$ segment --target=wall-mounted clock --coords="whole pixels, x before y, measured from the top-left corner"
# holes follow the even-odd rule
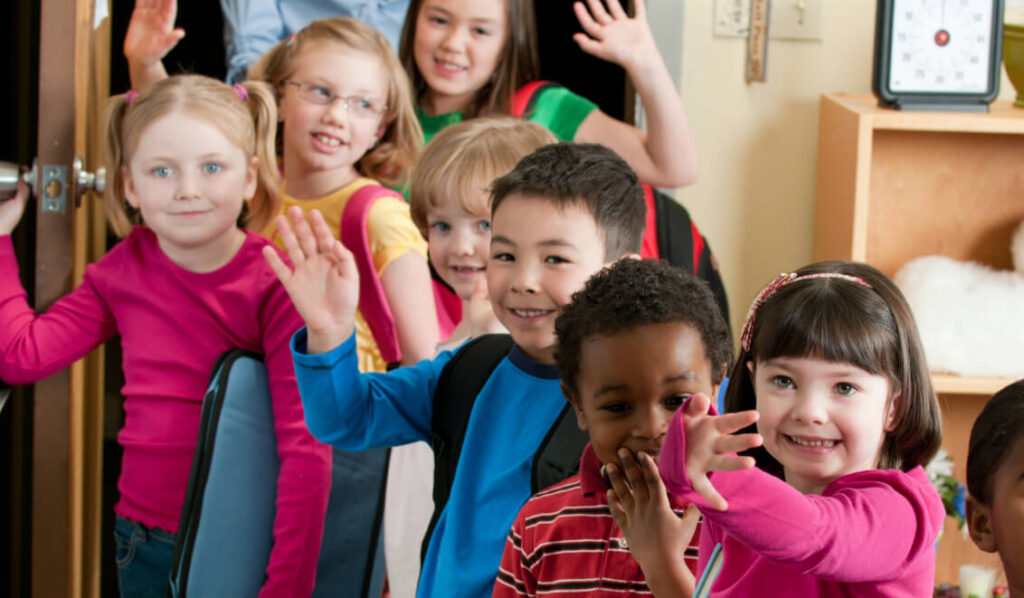
[[[1001,67],[1003,0],[878,0],[872,83],[873,91],[883,106],[904,110],[967,110],[986,111],[990,102],[998,95]]]

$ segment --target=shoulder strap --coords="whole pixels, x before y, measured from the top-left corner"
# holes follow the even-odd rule
[[[528,118],[533,109],[539,97],[544,90],[562,86],[555,82],[543,80],[538,80],[526,84],[517,89],[513,96],[512,103],[510,109],[510,116],[523,119]]]
[[[390,189],[374,184],[368,184],[354,192],[346,203],[341,220],[340,233],[342,243],[354,256],[360,279],[359,309],[366,320],[383,358],[389,364],[401,361],[401,353],[394,321],[379,278],[375,269],[366,226],[369,211],[374,202],[381,197],[390,195],[402,200],[401,196]]]
[[[724,286],[717,268],[717,264],[707,242],[685,208],[665,193],[653,189],[653,205],[656,219],[657,243],[660,257],[669,263],[694,275],[706,282],[714,295],[727,325],[729,324],[729,312],[728,301]],[[645,190],[650,188],[645,185]]]
[[[478,395],[500,362],[507,356],[513,345],[511,337],[506,334],[491,334],[476,338],[460,348],[442,370],[434,394],[431,427],[435,465],[433,495],[435,508],[421,547],[421,560],[425,553],[436,523],[447,502],[472,409]]]
[[[535,493],[578,473],[582,454],[590,436],[579,428],[575,412],[567,400],[566,404],[555,423],[549,430],[539,449],[534,456],[531,475],[531,493]]]

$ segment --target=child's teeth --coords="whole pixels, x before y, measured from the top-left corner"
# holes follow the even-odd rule
[[[516,314],[525,317],[533,317],[541,315],[547,312],[543,310],[514,310]]]
[[[802,439],[795,437],[791,437],[793,441],[797,444],[804,446],[813,447],[831,447],[835,445],[835,441],[831,440],[808,440]]]
[[[337,138],[330,137],[323,135],[316,135],[317,139],[326,144],[333,146],[337,146],[341,144],[340,140],[336,139]]]

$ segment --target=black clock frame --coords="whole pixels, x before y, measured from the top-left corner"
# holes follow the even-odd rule
[[[1003,0],[992,0],[993,8],[988,89],[983,92],[919,92],[913,93],[892,91],[888,88],[891,60],[893,7],[895,0],[878,0],[876,14],[876,24],[872,80],[872,91],[879,100],[879,106],[901,110],[925,110],[988,111],[988,106],[998,95],[1000,86],[1003,34]]]

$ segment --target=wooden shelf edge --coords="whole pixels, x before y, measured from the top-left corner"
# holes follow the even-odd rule
[[[934,389],[937,394],[984,395],[992,395],[1016,380],[1010,378],[992,377],[973,377],[942,373],[932,373],[931,376]]]
[[[871,129],[967,133],[1010,134],[1024,134],[1024,109],[1014,107],[1011,101],[997,100],[990,104],[990,111],[982,113],[961,112],[903,111],[880,108],[875,97],[870,94],[835,93],[822,95],[830,100],[842,106],[847,110],[869,120]]]

